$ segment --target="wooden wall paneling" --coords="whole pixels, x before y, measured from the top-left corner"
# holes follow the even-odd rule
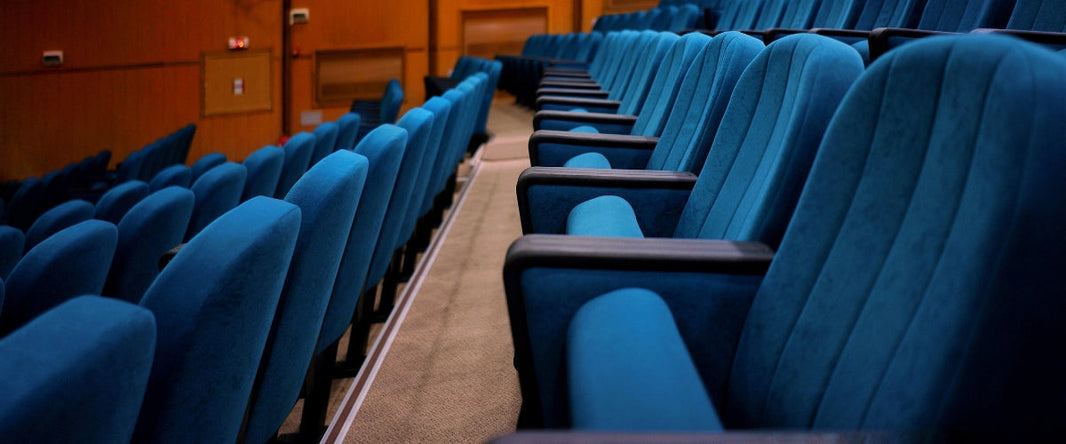
[[[526,8],[483,10],[467,10],[462,12],[462,54],[492,60],[496,54],[519,55],[526,40],[531,35],[542,34],[547,31],[548,7],[532,7]]]
[[[93,2],[63,2],[51,0],[7,2],[4,6],[5,22],[0,29],[0,56],[6,61],[0,68],[0,102],[5,104],[4,118],[0,119],[0,180],[42,174],[105,148],[112,148],[114,161],[123,159],[128,153],[191,122],[199,127],[189,158],[193,161],[205,152],[219,150],[238,160],[259,145],[275,141],[280,133],[280,110],[207,119],[200,117],[200,53],[223,50],[229,36],[249,36],[252,48],[270,48],[275,73],[280,67],[282,0],[195,0],[133,4],[118,0],[100,0]],[[44,68],[40,62],[43,50],[64,50],[65,64],[59,68]],[[273,80],[273,100],[280,100],[280,80]]]

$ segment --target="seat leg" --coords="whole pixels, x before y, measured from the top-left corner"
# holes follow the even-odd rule
[[[313,357],[305,382],[307,394],[303,407],[299,432],[302,442],[317,442],[326,431],[326,417],[332,384],[331,371],[337,355],[337,343],[335,342],[318,355]]]

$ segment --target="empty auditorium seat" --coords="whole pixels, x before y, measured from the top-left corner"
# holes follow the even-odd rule
[[[111,265],[107,280],[102,294],[138,304],[146,291],[159,273],[161,257],[168,251],[181,244],[190,221],[195,203],[194,193],[186,188],[173,186],[152,193],[133,206],[117,224],[118,237],[115,255]]]
[[[149,194],[149,185],[141,181],[133,180],[115,186],[103,194],[97,202],[94,209],[94,218],[117,224],[131,207]]]
[[[185,240],[188,241],[221,215],[237,206],[240,201],[247,175],[247,170],[243,165],[231,162],[226,162],[215,167],[202,174],[189,189],[195,194],[195,203],[191,219],[185,234]]]
[[[149,183],[149,188],[151,192],[155,192],[170,186],[178,186],[188,188],[192,182],[192,169],[184,164],[176,164],[167,167],[162,170],[153,177]]]
[[[289,139],[282,147],[285,153],[282,171],[280,176],[273,196],[280,199],[287,195],[288,191],[304,172],[308,169],[311,157],[313,153],[315,144],[315,137],[311,133],[300,132]]]
[[[243,162],[247,172],[247,177],[241,198],[242,202],[259,195],[273,197],[283,170],[285,155],[285,151],[273,145],[268,145],[257,150],[248,156]]]
[[[195,183],[201,175],[219,165],[226,163],[227,159],[224,153],[212,152],[200,157],[191,167],[191,183]]]
[[[746,429],[885,430],[945,437],[1040,436],[1062,428],[1065,358],[1045,351],[1062,349],[1066,331],[1058,318],[1066,309],[1061,295],[1064,239],[1056,221],[1066,220],[1059,127],[1066,116],[1065,61],[1030,44],[995,36],[933,37],[898,48],[873,64],[847,95],[829,127],[794,216],[777,253],[759,244],[662,240],[584,238],[580,247],[571,239],[565,253],[542,237],[529,237],[512,246],[506,276],[522,393],[525,424],[603,430],[695,430]]]
[[[10,272],[21,258],[24,251],[25,239],[24,233],[20,229],[5,225],[0,225],[0,281],[6,281]],[[0,310],[2,310],[2,304],[0,304]]]
[[[130,442],[145,391],[156,342],[156,324],[151,313],[132,304],[93,296],[82,296],[59,305],[0,340],[0,393],[0,433],[5,441],[47,443],[72,442]]]
[[[338,138],[339,126],[333,122],[324,122],[317,126],[313,132],[316,141],[308,167],[312,167],[321,159],[333,152]]]
[[[300,224],[300,209],[294,205],[263,196],[252,199],[221,216],[185,245],[166,266],[146,292],[140,304],[154,314],[159,328],[154,360],[143,404],[133,438],[133,442],[232,442],[236,440],[297,238]]]
[[[366,177],[368,166],[367,157],[344,150],[329,155],[308,170],[286,195],[286,201],[300,207],[301,221],[299,235],[252,393],[245,427],[244,442],[266,442],[278,431],[296,402],[311,360],[340,262]]]
[[[40,215],[26,232],[24,249],[27,251],[55,233],[70,226],[93,218],[96,208],[90,203],[83,200],[72,200],[56,206]]]
[[[113,224],[96,220],[87,220],[61,230],[41,242],[25,254],[10,273],[4,283],[6,294],[0,314],[0,336],[7,334],[56,305],[83,294],[101,294],[116,247],[117,230]]]

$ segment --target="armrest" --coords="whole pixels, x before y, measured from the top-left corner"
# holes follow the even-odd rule
[[[617,134],[628,133],[637,120],[637,116],[602,113],[554,111],[539,111],[534,116],[533,125],[535,130],[546,129],[560,131],[565,131],[580,125],[589,125],[596,126],[603,133],[610,133]],[[610,128],[606,132],[602,128]]]
[[[611,113],[615,112],[621,105],[620,101],[611,100],[591,97],[571,97],[544,95],[536,98],[535,107],[538,110],[545,110],[568,111],[574,108],[582,108],[590,112]]]
[[[643,169],[657,144],[659,138],[627,135],[583,133],[560,131],[539,130],[534,132],[529,139],[529,153],[532,166],[562,166],[574,156],[590,152],[599,152],[611,160],[612,168],[623,169]]]
[[[898,40],[909,40],[938,35],[946,35],[951,33],[904,28],[877,28],[872,31],[868,37],[871,63],[889,50],[903,44]]]
[[[533,167],[523,171],[517,182],[516,189],[521,222],[524,234],[562,234],[566,232],[567,217],[575,206],[590,199],[605,195],[615,195],[627,200],[633,208],[638,222],[647,237],[666,237],[672,235],[697,178],[692,173],[646,170],[613,170]]]
[[[1031,42],[1058,47],[1059,48],[1066,47],[1066,33],[1034,31],[1015,30],[984,28],[979,28],[970,32],[976,34],[989,33],[1002,34],[1014,36]]]
[[[748,307],[773,256],[772,249],[760,243],[681,239],[632,239],[531,235],[520,238],[511,245],[505,261],[504,280],[523,401],[518,427],[566,427],[569,421],[563,356],[568,325],[576,311],[588,300],[616,289],[638,287],[656,292],[670,307],[712,398],[720,399],[730,361],[721,357],[731,355]]]
[[[556,88],[579,89],[587,89],[600,90],[602,85],[590,79],[585,82],[578,78],[574,78],[576,79],[563,81],[547,79],[541,81],[538,85],[538,89],[543,88]]]
[[[536,93],[538,97],[542,96],[586,98],[602,99],[606,99],[610,93],[609,91],[579,88],[575,89],[571,88],[539,88]]]
[[[830,37],[848,44],[853,44],[860,41],[867,41],[871,32],[872,31],[866,30],[838,29],[834,28],[815,28],[810,30],[811,33]]]

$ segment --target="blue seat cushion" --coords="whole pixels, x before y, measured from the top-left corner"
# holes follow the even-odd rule
[[[610,162],[602,153],[590,152],[575,156],[564,163],[563,167],[574,168],[609,169],[612,169]]]
[[[571,410],[574,428],[584,430],[622,430],[717,431],[723,428],[696,368],[681,337],[668,307],[659,296],[649,290],[629,288],[614,291],[591,300],[579,309],[570,324],[567,340],[567,352]]]
[[[574,235],[643,238],[644,236],[639,226],[634,210],[626,200],[618,196],[610,195],[593,198],[576,206],[570,212],[567,222],[567,234]]]

